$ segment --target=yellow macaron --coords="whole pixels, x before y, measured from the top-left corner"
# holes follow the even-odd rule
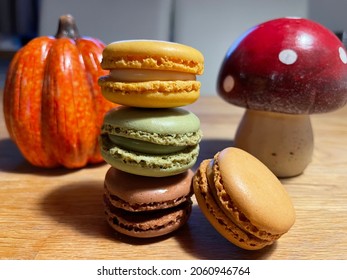
[[[193,179],[193,186],[195,195],[202,212],[218,232],[231,242],[242,248],[250,250],[257,250],[273,243],[291,228],[295,221],[295,211],[290,198],[284,187],[278,179],[266,166],[253,156],[243,150],[236,148],[227,148],[222,151],[217,153],[213,159],[206,159],[200,165]]]
[[[189,46],[172,42],[151,40],[129,40],[113,42],[105,47],[101,64],[102,68],[110,71],[109,75],[100,77],[99,81],[104,97],[112,102],[126,106],[150,108],[166,108],[184,106],[193,103],[199,98],[200,92],[200,82],[196,80],[196,75],[201,75],[204,70],[204,58],[201,52]]]

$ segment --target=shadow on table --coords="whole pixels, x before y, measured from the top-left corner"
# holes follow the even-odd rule
[[[41,202],[41,209],[44,214],[49,216],[59,223],[64,224],[79,231],[82,234],[98,238],[103,237],[107,239],[110,239],[115,242],[121,242],[133,245],[146,245],[164,240],[170,238],[173,234],[166,235],[161,237],[145,239],[139,238],[133,238],[119,233],[115,231],[107,224],[104,212],[103,197],[103,181],[79,181],[79,182],[63,185],[53,191],[43,198]]]
[[[93,181],[85,180],[59,186],[43,198],[41,202],[41,209],[44,215],[49,216],[59,223],[64,224],[78,231],[82,234],[95,237],[106,236],[110,237],[110,233],[107,229],[104,214],[102,198],[103,194],[103,181]]]
[[[84,181],[72,182],[62,185],[44,197],[41,203],[43,213],[50,216],[59,223],[64,224],[79,231],[80,233],[97,238],[103,237],[115,241],[137,246],[149,245],[153,243],[164,241],[169,238],[175,238],[178,242],[179,246],[193,257],[199,259],[263,259],[270,255],[276,245],[257,251],[252,252],[243,250],[233,245],[220,235],[208,222],[200,211],[198,206],[194,204],[192,214],[188,223],[180,229],[170,234],[161,237],[146,239],[133,238],[116,232],[107,224],[104,212],[103,199],[103,180],[97,181]],[[219,151],[234,144],[231,140],[225,140],[213,139],[211,140],[202,140],[200,147],[200,154],[195,167],[196,168],[203,159],[211,158]]]
[[[18,148],[13,141],[9,138],[4,139],[0,139],[0,171],[11,173],[24,174],[30,174],[46,176],[57,176],[72,173],[77,171],[81,169],[70,169],[62,167],[52,168],[46,168],[34,166],[31,164],[23,157]],[[99,164],[89,165],[83,168],[93,168],[101,166],[106,163],[101,163]]]
[[[252,251],[242,249],[232,244],[216,231],[208,221],[200,210],[198,205],[194,205],[192,213],[187,226],[183,228],[181,232],[175,236],[182,248],[188,253],[198,259],[221,260],[221,259],[225,260],[230,259],[239,260],[248,259],[246,260],[268,259],[276,248],[276,244],[264,248],[260,250]]]
[[[59,223],[72,228],[78,231],[82,234],[96,238],[105,238],[116,243],[120,242],[128,244],[132,246],[147,246],[154,243],[163,242],[167,239],[174,238],[178,241],[176,246],[179,246],[194,258],[199,259],[268,259],[276,245],[257,251],[248,251],[240,249],[229,242],[214,229],[204,217],[197,205],[193,205],[193,210],[190,218],[187,224],[180,229],[170,234],[163,236],[149,239],[133,238],[116,232],[107,224],[104,213],[104,209],[102,200],[103,190],[103,181],[86,181],[81,182],[68,184],[62,186],[48,194],[41,202],[41,208],[44,214],[48,215]]]
[[[234,145],[234,143],[232,139],[203,139],[200,143],[200,150],[198,158],[196,163],[193,169],[196,170],[201,162],[205,159],[208,159],[213,158],[216,153],[228,147],[230,147]]]
[[[10,138],[0,139],[0,170],[6,172],[10,173],[27,174],[32,174],[46,176],[53,176],[62,175],[78,171],[80,169],[68,169],[63,167],[53,168],[42,168],[31,165],[21,154],[18,148]],[[233,141],[224,139],[207,139],[201,141],[200,146],[200,151],[199,156],[195,165],[193,168],[195,170],[203,159],[212,158],[219,151],[225,148],[233,145]],[[90,168],[97,167],[105,163],[100,163],[102,164],[90,165],[83,168]]]

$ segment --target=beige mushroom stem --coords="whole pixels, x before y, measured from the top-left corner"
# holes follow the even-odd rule
[[[255,156],[261,161],[278,177],[292,177],[301,174],[311,160],[313,152],[313,135],[311,123],[309,115],[297,115],[251,110],[246,111],[241,121],[235,136],[235,146],[244,150]]]

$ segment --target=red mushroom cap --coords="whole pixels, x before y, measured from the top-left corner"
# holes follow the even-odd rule
[[[304,114],[329,112],[344,106],[347,101],[347,56],[345,47],[335,34],[322,25],[307,19],[299,18],[280,18],[265,22],[247,31],[228,51],[220,70],[217,83],[217,89],[220,96],[230,103],[251,109],[292,114]]]

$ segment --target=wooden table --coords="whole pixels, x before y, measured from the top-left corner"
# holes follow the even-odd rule
[[[292,198],[296,209],[297,219],[291,230],[272,246],[256,252],[242,250],[234,246],[217,233],[207,221],[194,200],[193,212],[188,224],[172,235],[150,240],[136,240],[119,235],[113,232],[106,223],[103,212],[102,196],[104,175],[109,166],[105,164],[72,171],[64,169],[45,170],[29,165],[20,154],[17,148],[9,138],[4,123],[1,104],[0,125],[0,259],[7,259],[347,259],[347,106],[335,112],[322,115],[313,115],[312,119],[315,136],[315,148],[312,162],[302,175],[282,181]],[[187,107],[200,117],[204,134],[199,161],[205,158],[210,158],[218,151],[233,144],[232,140],[243,110],[224,102],[217,96],[200,98],[196,103]]]

